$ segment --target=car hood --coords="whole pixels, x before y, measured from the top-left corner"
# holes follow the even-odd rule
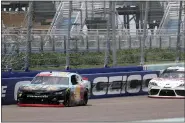
[[[63,90],[69,87],[65,85],[50,85],[36,84],[27,84],[29,85],[24,85],[20,87],[21,90],[28,91],[56,91]]]
[[[174,87],[179,86],[179,85],[184,83],[185,82],[183,78],[181,79],[173,79],[169,78],[171,79],[167,78],[154,78],[156,79],[152,79],[151,81],[157,83],[158,87],[159,86],[165,87],[163,86],[168,87]]]

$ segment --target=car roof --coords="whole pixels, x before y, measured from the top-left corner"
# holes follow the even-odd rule
[[[36,75],[37,76],[51,76],[64,77],[69,77],[73,74],[75,73],[67,72],[61,72],[55,71],[51,71],[49,72],[41,72]]]
[[[185,71],[185,68],[183,67],[175,66],[177,67],[169,67],[166,69],[171,70],[176,69],[178,71]]]

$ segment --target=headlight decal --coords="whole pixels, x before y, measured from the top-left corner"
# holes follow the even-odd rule
[[[20,93],[19,92],[18,97],[21,97],[22,95],[22,93]]]
[[[22,96],[22,91],[19,89],[17,93],[17,96],[20,97]]]
[[[159,85],[155,82],[150,82],[150,85],[154,86],[158,86]]]
[[[183,83],[178,86],[180,87],[184,87],[185,85],[185,83]]]

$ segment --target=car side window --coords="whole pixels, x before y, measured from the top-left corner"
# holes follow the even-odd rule
[[[80,82],[81,84],[82,78],[78,75],[76,75],[77,82]]]
[[[71,81],[72,85],[74,85],[78,84],[77,80],[76,75],[72,75],[71,77]]]

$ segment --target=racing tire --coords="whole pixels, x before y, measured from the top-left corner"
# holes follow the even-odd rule
[[[21,104],[23,101],[20,99],[18,99],[16,100],[17,104]]]
[[[73,105],[72,104],[71,95],[68,93],[67,93],[64,100],[64,103],[63,103],[65,107],[72,107]]]
[[[88,94],[87,90],[84,94],[83,102],[82,105],[85,106],[87,105],[88,101]]]

